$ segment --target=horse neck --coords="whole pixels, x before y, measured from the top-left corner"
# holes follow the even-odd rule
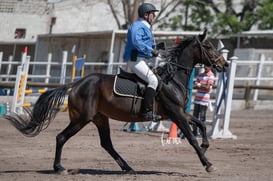
[[[187,48],[183,49],[183,50],[179,56],[177,62],[181,67],[182,68],[187,69],[191,71],[196,64],[197,64],[195,52],[194,54],[194,50],[195,51],[191,46],[187,46],[190,48]]]
[[[181,69],[177,71],[174,77],[174,81],[178,81],[179,82],[186,88],[188,87],[189,81],[191,75],[192,69]]]
[[[188,86],[192,71],[196,63],[196,62],[193,58],[191,53],[189,53],[193,50],[187,50],[185,49],[182,53],[178,60],[178,65],[179,63],[180,67],[177,67],[177,70],[173,79],[173,80],[181,90],[187,90],[182,92],[186,97],[187,93]]]
[[[188,82],[191,75],[191,73],[193,69],[196,64],[196,61],[194,57],[192,51],[194,50],[190,49],[185,49],[179,57],[177,62],[180,66],[178,67],[177,76],[182,81],[184,85],[188,85]]]

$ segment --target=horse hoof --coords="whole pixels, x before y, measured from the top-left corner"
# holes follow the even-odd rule
[[[64,170],[58,171],[57,174],[60,175],[68,175],[69,174],[67,170],[65,168]]]
[[[136,175],[136,173],[132,168],[131,170],[127,170],[125,173],[127,174]]]
[[[72,170],[68,170],[68,174],[71,175],[75,175],[80,173],[80,170],[78,169],[70,169]]]
[[[206,171],[210,173],[213,172],[214,172],[218,169],[217,168],[211,165],[211,166],[206,167]]]

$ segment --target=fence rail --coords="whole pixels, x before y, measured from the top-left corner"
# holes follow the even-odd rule
[[[237,60],[237,66],[235,80],[235,84],[234,88],[237,90],[240,89],[244,89],[244,99],[249,100],[258,100],[259,90],[268,90],[273,97],[272,87],[273,87],[273,60],[266,60],[262,53],[259,60]],[[28,76],[29,81],[27,82],[28,87],[52,87],[57,86],[66,82],[70,81],[71,77],[70,73],[72,68],[72,60],[68,61],[67,54],[65,50],[61,61],[52,61],[52,55],[50,54],[48,55],[48,59],[44,61],[35,61],[30,62],[30,70],[37,66],[44,66],[45,74],[36,75],[30,74]],[[13,61],[9,57],[9,61],[3,61],[2,58],[4,56],[0,56],[0,88],[9,88],[13,87],[14,83],[13,81],[16,77],[16,72],[13,73],[11,70],[15,70],[18,65],[21,65],[21,61]],[[98,72],[108,73],[113,74],[117,73],[120,66],[125,67],[126,64],[123,62],[112,62],[111,65],[107,62],[85,62],[85,70],[91,70],[84,73],[90,73],[94,71],[94,67],[96,67]],[[52,75],[52,66],[58,67],[59,75]],[[35,83],[31,79],[36,79]],[[0,55],[2,54],[0,51]]]
[[[48,83],[53,81],[51,80],[59,80],[59,83],[63,84],[64,83],[70,80],[71,76],[72,75],[67,75],[71,72],[72,68],[72,59],[69,63],[67,56],[67,52],[65,51],[64,50],[62,60],[53,62],[52,59],[52,55],[50,54],[48,55],[48,59],[44,61],[35,61],[30,62],[30,66],[32,66],[32,70],[34,66],[45,66],[45,74],[36,75],[30,74],[28,75],[29,79],[39,79],[39,83],[40,82]],[[16,78],[16,72],[12,72],[12,69],[15,70],[17,66],[21,65],[21,61],[12,61],[12,57],[11,59],[10,57],[8,61],[3,61],[1,56],[0,57],[0,81],[3,82],[3,81],[8,82],[11,80]],[[104,73],[109,73],[109,74],[118,72],[117,71],[119,66],[123,66],[127,65],[123,62],[114,62],[110,64],[106,62],[85,62],[85,69],[101,66],[101,67],[105,67]],[[60,74],[52,76],[52,67],[57,65],[60,69],[59,70]],[[4,65],[6,65],[5,70],[3,68]],[[1,55],[1,51],[0,54]]]
[[[245,90],[245,95],[244,97],[246,101],[252,100],[251,99],[251,95],[253,95],[252,98],[253,101],[256,101],[258,98],[260,90],[269,90],[266,92],[270,92],[272,96],[271,96],[273,99],[273,93],[272,89],[273,85],[273,61],[271,60],[266,60],[264,54],[261,54],[259,60],[238,60],[237,63],[237,70],[235,78],[235,87],[245,86],[243,87]],[[250,93],[253,91],[253,94]]]

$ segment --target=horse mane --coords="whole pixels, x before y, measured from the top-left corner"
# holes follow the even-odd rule
[[[185,81],[188,81],[190,74],[188,74],[192,71],[187,68],[188,67],[177,66],[177,60],[178,58],[186,47],[193,41],[195,37],[189,37],[180,41],[180,43],[169,48],[167,50],[163,56],[165,60],[165,62],[164,66],[161,66],[157,67],[157,73],[160,77],[162,82],[166,83],[167,84],[171,81],[179,87],[181,91],[182,89],[184,96],[184,100],[180,101],[183,102],[183,107],[185,111],[188,101],[188,96],[187,98],[188,90],[185,84],[184,86],[184,82],[175,78],[175,75],[179,68],[181,69],[181,68],[185,70]]]
[[[169,60],[173,60],[180,55],[187,46],[193,41],[194,37],[193,35],[192,37],[188,37],[180,41],[180,43],[173,46],[167,49],[166,59],[167,58]]]
[[[180,41],[180,43],[166,49],[168,50],[164,52],[163,57],[165,60],[165,65],[162,67],[157,67],[157,72],[163,82],[167,83],[172,79],[178,68],[178,67],[173,65],[177,63],[177,59],[183,51],[194,39],[194,37],[189,37]]]

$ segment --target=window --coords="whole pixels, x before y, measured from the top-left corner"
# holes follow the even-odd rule
[[[26,35],[26,29],[22,29],[20,28],[19,30],[19,28],[15,30],[14,38],[17,39],[24,39]]]

